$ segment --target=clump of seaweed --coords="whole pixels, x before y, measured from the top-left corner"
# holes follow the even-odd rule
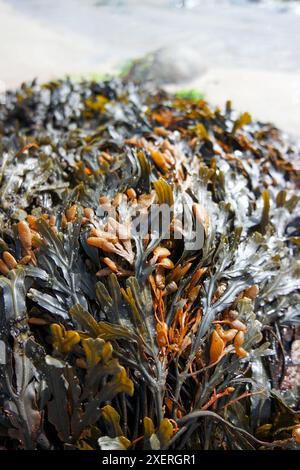
[[[237,117],[228,101],[225,109],[211,109],[205,101],[196,97],[175,96],[120,80],[76,83],[67,80],[38,85],[35,81],[7,94],[0,108],[0,286],[1,290],[0,343],[0,447],[10,449],[276,449],[300,449],[299,385],[290,390],[282,389],[287,358],[284,348],[283,329],[300,323],[299,265],[299,149],[288,141],[271,125],[252,122],[248,112]]]

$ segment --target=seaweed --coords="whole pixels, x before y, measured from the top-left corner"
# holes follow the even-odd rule
[[[229,101],[223,109],[212,109],[198,93],[169,94],[147,83],[143,86],[124,79],[76,82],[66,79],[40,85],[35,81],[7,93],[0,107],[0,418],[0,446],[9,449],[124,449],[300,449],[300,414],[296,383],[290,391],[284,385],[288,355],[283,331],[288,327],[294,336],[299,320],[300,295],[299,290],[299,149],[270,124],[253,122],[248,112],[237,116]]]

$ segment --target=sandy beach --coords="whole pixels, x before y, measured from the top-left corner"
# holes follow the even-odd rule
[[[189,79],[181,83],[170,84],[169,89],[196,88],[203,92],[208,101],[214,104],[223,105],[227,99],[231,99],[236,109],[241,111],[249,110],[255,119],[271,121],[292,135],[300,137],[300,16],[291,11],[258,7],[253,4],[234,5],[223,2],[205,2],[199,7],[184,9],[175,8],[165,1],[135,2],[137,1],[97,2],[77,0],[67,0],[62,4],[56,0],[39,2],[35,1],[0,0],[0,86],[2,90],[17,86],[23,81],[36,77],[42,81],[68,74],[75,76],[117,72],[125,62],[159,48],[169,48],[176,62],[177,57],[176,50],[178,45],[193,53],[193,61],[199,63],[199,72],[192,71]]]

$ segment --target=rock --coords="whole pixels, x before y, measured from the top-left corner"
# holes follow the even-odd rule
[[[291,352],[291,356],[293,364],[298,365],[300,364],[300,340],[295,340],[292,345]]]
[[[299,387],[300,383],[300,340],[298,339],[292,343],[291,350],[291,356],[292,364],[287,367],[286,372],[285,378],[282,384],[282,390],[289,390],[295,387]]]
[[[172,84],[176,84],[192,80],[196,76],[200,76],[206,73],[206,67],[202,64],[198,53],[191,48],[182,46],[178,47],[172,46],[174,47],[162,48],[146,55],[143,57],[134,61],[128,72],[127,77],[134,81],[139,82],[151,81],[158,85]]]

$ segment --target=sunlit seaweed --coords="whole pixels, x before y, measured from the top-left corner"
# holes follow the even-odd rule
[[[0,273],[1,300],[0,339],[0,446],[10,449],[228,449],[300,448],[300,413],[296,384],[293,391],[282,390],[286,362],[282,336],[282,327],[300,324],[299,265],[299,150],[270,125],[252,122],[249,114],[236,115],[228,102],[224,110],[211,108],[199,96],[170,95],[117,80],[76,83],[66,80],[44,84],[24,84],[17,92],[8,92],[0,109],[1,162],[0,173]],[[139,232],[133,230],[132,219],[138,205],[145,221],[154,205],[170,208],[169,237],[161,229],[153,235],[143,223]],[[202,228],[203,242],[199,248],[190,249],[194,227]],[[183,227],[179,220],[186,206],[190,225]],[[98,210],[105,205],[107,212]]]

